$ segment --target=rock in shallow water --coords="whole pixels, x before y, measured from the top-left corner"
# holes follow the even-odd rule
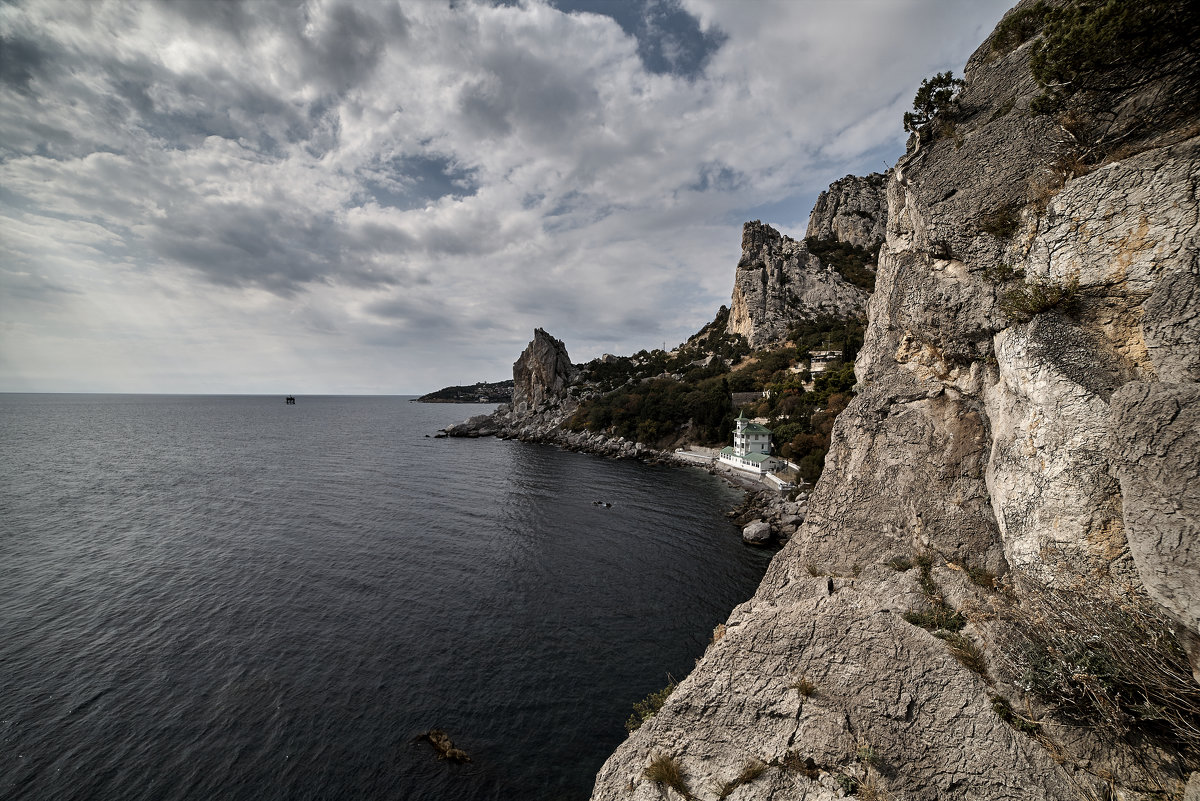
[[[771,528],[768,522],[757,520],[749,524],[743,528],[742,535],[743,541],[748,544],[757,545],[764,545],[769,543],[771,539]]]

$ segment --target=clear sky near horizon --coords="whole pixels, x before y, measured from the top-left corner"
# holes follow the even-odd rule
[[[511,376],[511,365],[538,326],[563,339],[574,361],[677,344],[708,321],[731,293],[743,221],[756,218],[800,238],[817,193],[842,175],[882,171],[904,152],[901,119],[923,77],[949,68],[958,73],[1013,0],[572,0],[505,2],[182,1],[18,0],[0,5],[0,391],[87,392],[404,394]]]

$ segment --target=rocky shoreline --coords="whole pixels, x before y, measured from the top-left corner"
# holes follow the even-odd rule
[[[620,437],[612,437],[599,433],[570,431],[562,426],[577,407],[568,401],[548,405],[536,411],[520,414],[510,405],[502,405],[491,414],[474,416],[460,423],[453,424],[438,432],[437,437],[474,438],[492,436],[502,439],[514,439],[524,442],[557,446],[565,450],[615,459],[634,459],[648,464],[699,469],[722,478],[731,486],[746,491],[742,503],[726,515],[742,529],[743,542],[758,546],[783,545],[798,531],[806,516],[808,494],[802,490],[794,500],[729,467],[715,463],[703,464]]]

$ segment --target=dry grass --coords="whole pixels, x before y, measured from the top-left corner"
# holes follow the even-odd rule
[[[794,750],[789,750],[783,758],[782,763],[783,768],[788,772],[802,774],[811,780],[815,780],[819,778],[820,774],[820,768],[811,756],[802,758],[799,752]]]
[[[856,796],[861,801],[890,801],[891,797],[873,778],[859,785]]]
[[[1200,770],[1200,689],[1192,678],[1190,664],[1173,633],[1172,625],[1145,599],[1134,597],[1110,597],[1077,591],[1026,587],[1024,605],[1009,612],[1021,640],[1004,649],[1017,654],[1014,666],[1019,673],[1022,688],[1036,695],[1062,718],[1121,740],[1146,739],[1179,756],[1179,764]]]
[[[999,303],[1000,310],[1009,317],[1020,322],[1028,321],[1038,314],[1057,308],[1067,308],[1080,296],[1080,287],[1078,277],[1072,277],[1063,282],[1039,281],[1023,283],[1006,293]]]
[[[682,768],[678,760],[667,754],[660,752],[653,757],[649,766],[644,769],[643,774],[646,778],[658,784],[667,786],[673,789],[686,799],[694,798],[685,780]]]
[[[767,770],[768,765],[757,759],[751,759],[746,763],[737,777],[713,787],[719,799],[725,799],[736,789],[755,780]]]
[[[1041,723],[1031,717],[1024,717],[1016,713],[1007,699],[997,694],[988,696],[992,703],[992,709],[999,717],[1011,726],[1019,731],[1030,734],[1040,731]]]
[[[960,663],[982,676],[986,676],[987,667],[983,652],[969,635],[952,632],[939,632],[935,635],[945,642],[949,651]]]
[[[806,698],[810,697],[816,693],[817,688],[815,684],[806,677],[802,677],[789,683],[789,688],[797,690],[800,694]]]

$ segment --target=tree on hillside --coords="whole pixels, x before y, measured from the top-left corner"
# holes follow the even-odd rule
[[[923,140],[928,140],[940,134],[949,132],[957,106],[957,97],[965,83],[962,79],[955,78],[952,71],[945,71],[923,81],[914,99],[913,106],[914,110],[904,114],[904,130],[911,132],[918,132]]]

